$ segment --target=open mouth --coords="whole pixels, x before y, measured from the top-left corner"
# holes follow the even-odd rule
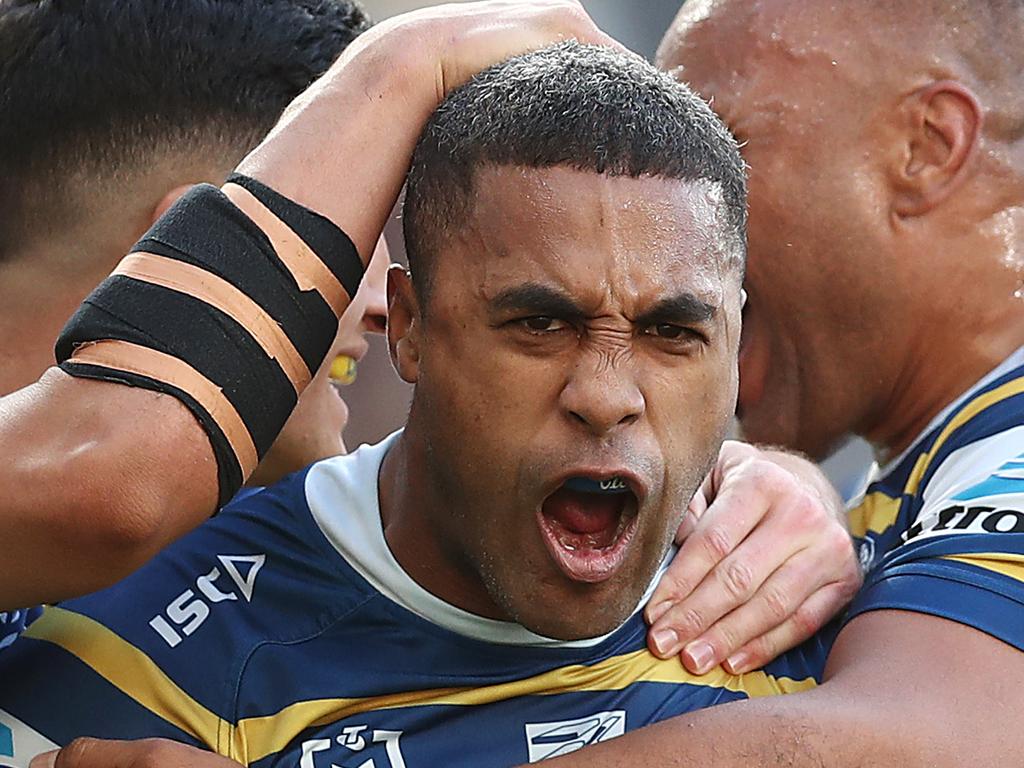
[[[617,476],[608,477],[572,476],[544,500],[538,513],[538,523],[551,556],[566,576],[575,581],[590,583],[605,581],[613,575],[623,563],[636,530],[639,506],[636,494],[627,480]]]

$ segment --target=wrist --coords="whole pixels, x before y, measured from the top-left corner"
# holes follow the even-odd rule
[[[815,463],[801,454],[775,447],[761,447],[765,455],[777,464],[791,473],[803,482],[815,489],[822,501],[835,515],[845,528],[849,526],[843,500],[826,475]]]
[[[344,66],[347,72],[356,78],[368,100],[383,100],[401,104],[402,115],[414,114],[421,117],[424,123],[445,98],[441,74],[441,62],[445,45],[445,36],[434,20],[417,18],[418,14],[408,14],[383,22],[356,40],[335,67]],[[339,81],[338,87],[351,87],[352,80],[343,86]]]

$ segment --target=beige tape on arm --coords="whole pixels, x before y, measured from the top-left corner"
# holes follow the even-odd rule
[[[201,405],[223,432],[239,463],[244,477],[248,477],[254,470],[258,462],[257,452],[250,433],[236,410],[220,388],[182,360],[150,348],[119,340],[106,340],[80,345],[67,362],[101,367],[147,377],[163,382],[185,392]]]
[[[240,185],[229,183],[222,187],[222,192],[251,220],[261,229],[271,242],[279,258],[289,271],[302,291],[316,290],[331,308],[336,316],[340,318],[351,298],[340,282],[314,251],[284,222],[251,193]]]
[[[192,264],[149,253],[137,252],[124,258],[113,273],[170,289],[196,298],[222,311],[245,328],[266,354],[278,363],[292,384],[297,396],[311,380],[311,374],[305,362],[281,327],[261,306],[232,284],[216,275]]]

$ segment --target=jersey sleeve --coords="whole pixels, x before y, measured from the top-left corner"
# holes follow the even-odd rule
[[[899,543],[868,575],[864,586],[851,607],[847,620],[869,611],[885,609],[906,610],[934,615],[976,628],[1024,651],[1024,449],[1018,429],[1009,434],[949,457],[925,487],[920,508]]]
[[[100,593],[47,609],[0,657],[0,766],[19,768],[34,756],[25,752],[45,743],[62,745],[80,736],[122,739],[164,737],[205,748],[236,759],[240,757],[234,728],[236,695],[247,659],[264,642],[285,641],[311,631],[321,612],[311,605],[325,599],[331,576],[304,500],[302,476],[287,484],[244,498],[169,548],[131,577]],[[13,742],[4,758],[5,738]]]

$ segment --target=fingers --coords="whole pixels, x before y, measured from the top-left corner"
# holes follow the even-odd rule
[[[731,674],[742,674],[762,667],[782,654],[809,639],[847,604],[856,590],[843,583],[832,583],[818,589],[783,623],[744,645],[740,650],[731,655],[722,665]]]
[[[651,635],[655,653],[665,659],[679,652],[684,666],[695,674],[703,674],[716,665],[728,661],[727,670],[739,673],[755,669],[808,638],[843,608],[861,585],[862,576],[849,552],[852,548],[847,536],[826,534],[824,541],[788,554],[765,550],[773,545],[772,533],[760,530],[721,563],[707,580],[688,598],[665,614],[653,628]],[[762,574],[781,558],[785,564],[762,578]],[[656,641],[663,636],[675,640],[671,645],[661,645]],[[739,605],[734,610],[723,610],[731,601]]]
[[[755,489],[744,483],[722,489],[719,496],[695,524],[693,532],[688,536],[651,597],[645,615],[648,622],[663,624],[659,620],[671,607],[688,597],[730,553],[742,543],[767,512],[767,505]],[[735,607],[735,603],[725,607],[719,615]]]
[[[713,538],[717,551],[729,547],[728,554],[717,562],[692,592],[663,614],[652,627],[652,637],[657,655],[666,658],[676,654],[686,646],[688,653],[714,639],[709,648],[705,646],[692,667],[683,659],[690,671],[714,666],[743,644],[785,620],[790,612],[776,615],[762,604],[764,590],[777,588],[779,576],[773,576],[781,563],[788,563],[803,545],[794,537],[780,541],[773,531],[759,529],[735,546],[725,539]],[[796,593],[786,597],[795,601],[791,611],[820,584],[804,584],[795,582]],[[804,578],[815,576],[813,554],[806,566],[799,561],[788,566],[789,570],[801,570]],[[705,634],[714,623],[727,614],[741,616],[747,622],[715,625],[716,635]],[[734,634],[749,625],[755,615],[764,615],[764,621],[775,621],[767,626],[755,624],[751,634]],[[675,561],[687,559],[687,541]],[[772,594],[769,608],[782,607]],[[707,545],[698,545],[707,558]]]
[[[435,46],[440,54],[438,73],[439,97],[464,83],[481,70],[512,57],[569,39],[626,50],[623,46],[598,28],[580,3],[570,0],[555,0],[547,2],[521,0],[517,2],[484,2],[472,4],[443,6],[428,12],[434,14],[439,43]]]
[[[564,16],[559,19],[559,27],[564,27],[566,31],[563,35],[576,39],[581,42],[612,47],[625,51],[629,50],[621,43],[602,31],[595,23],[580,2],[568,2],[564,11]]]
[[[59,750],[35,756],[30,764],[30,768],[238,768],[238,764],[224,757],[190,746],[163,739],[147,739],[135,741],[102,740],[90,738],[79,738]]]
[[[860,586],[861,574],[843,519],[842,505],[818,469],[801,458],[727,442],[714,469],[696,496],[679,534],[693,528],[655,592],[644,615],[651,624],[649,644],[655,655],[666,658],[679,653],[689,671],[700,674],[731,657],[735,667],[747,670],[765,662],[809,636],[837,612]]]
[[[788,622],[811,595],[824,586],[820,578],[826,571],[813,550],[805,550],[768,577],[749,599],[719,620],[698,638],[685,646],[681,653],[681,660],[687,669],[696,674],[702,674],[726,660],[731,658],[739,667],[745,660],[737,655],[746,645]],[[840,603],[833,606],[833,613],[841,607]],[[818,628],[820,624],[811,629],[807,636]],[[831,615],[827,614],[821,623]]]

